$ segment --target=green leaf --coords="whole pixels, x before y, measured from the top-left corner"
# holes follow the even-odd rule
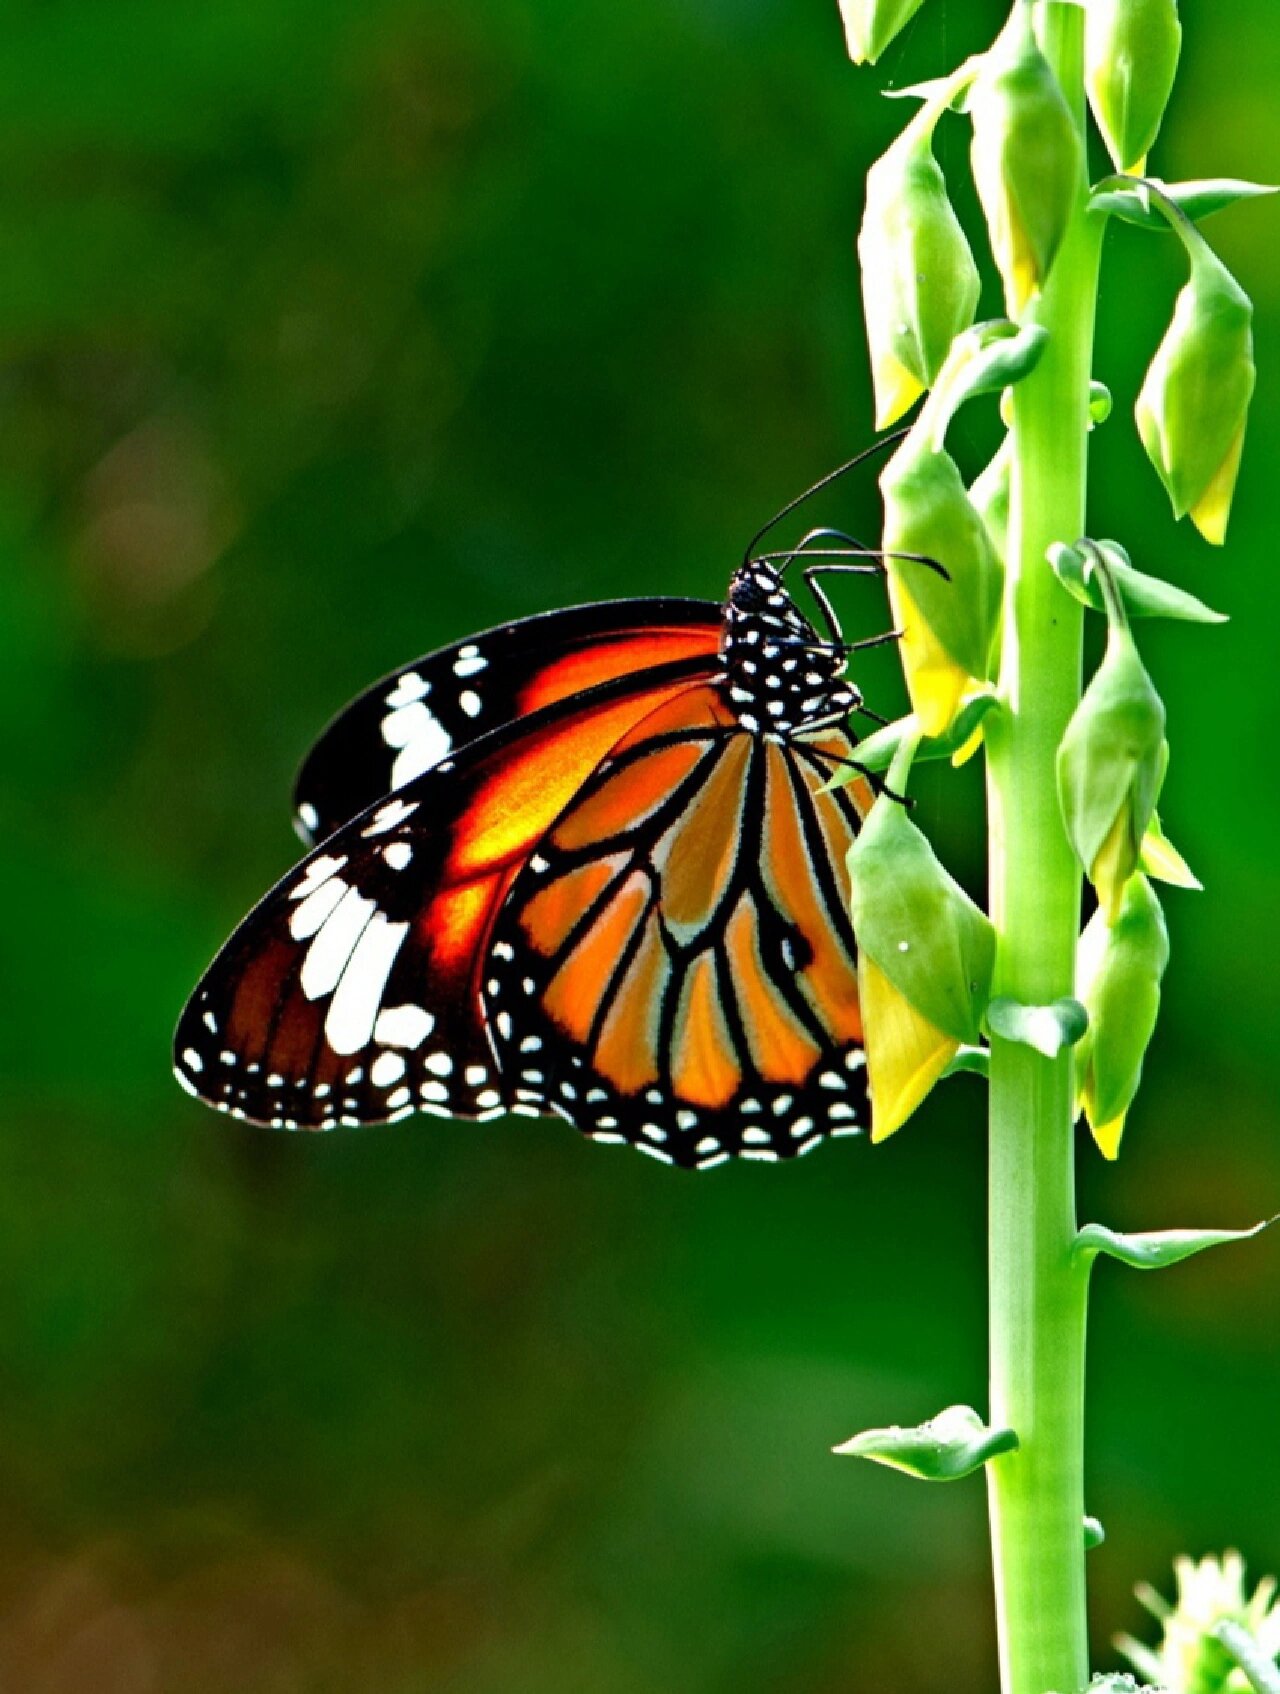
[[[1106,1533],[1103,1525],[1099,1519],[1093,1516],[1086,1515],[1083,1521],[1083,1529],[1084,1543],[1086,1551],[1091,1551],[1102,1545],[1106,1539]]]
[[[989,712],[1000,703],[995,693],[985,692],[973,695],[961,708],[943,736],[920,739],[915,755],[916,762],[950,758],[966,744]],[[920,733],[914,716],[909,715],[878,730],[857,744],[855,755],[858,763],[868,771],[879,773],[887,770],[903,744]],[[858,779],[859,771],[846,767],[838,771],[826,785],[826,790],[842,787]]]
[[[927,102],[945,98],[950,111],[962,114],[968,112],[969,90],[979,64],[979,56],[975,55],[947,76],[929,79],[901,87],[882,89],[883,96],[890,99],[917,99]]]
[[[1037,366],[1048,340],[1048,332],[1041,326],[1030,322],[1021,326],[1002,318],[973,325],[955,338],[939,376],[930,402],[933,446],[940,447],[951,419],[963,403],[976,396],[1003,391],[1020,381]]]
[[[1246,1230],[1172,1230],[1126,1234],[1119,1233],[1097,1224],[1086,1225],[1077,1234],[1073,1248],[1074,1255],[1081,1260],[1091,1260],[1101,1252],[1135,1269],[1156,1269],[1172,1265],[1209,1248],[1254,1238],[1277,1220],[1272,1217]]]
[[[1060,582],[1082,605],[1103,613],[1106,609],[1094,547],[1101,553],[1127,613],[1133,617],[1159,617],[1204,624],[1219,624],[1228,621],[1227,616],[1213,610],[1195,596],[1163,580],[1136,570],[1119,543],[1107,541],[1071,547],[1058,544],[1049,549],[1049,562]]]
[[[958,1405],[947,1408],[930,1421],[910,1429],[894,1426],[865,1431],[833,1450],[838,1454],[866,1458],[925,1480],[950,1481],[970,1474],[994,1458],[1017,1449],[1019,1439],[1011,1428],[989,1429],[974,1408]]]
[[[957,1051],[942,1072],[940,1080],[956,1074],[966,1073],[978,1075],[984,1078],[989,1077],[989,1049],[980,1046],[962,1045]]]
[[[1063,1049],[1074,1045],[1081,1039],[1088,1027],[1087,1013],[1078,1000],[1066,997],[1047,1005],[1025,1005],[1006,996],[991,1001],[987,1008],[986,1025],[994,1035],[1029,1046],[1049,1058],[1056,1058]]]
[[[1238,1622],[1227,1620],[1218,1624],[1214,1632],[1215,1637],[1235,1662],[1257,1694],[1280,1694],[1280,1671],[1273,1656],[1269,1656],[1251,1633]]]
[[[1171,184],[1152,178],[1152,183],[1192,221],[1198,221],[1239,202],[1276,193],[1276,187],[1230,178],[1192,180]],[[1094,191],[1090,202],[1092,209],[1116,215],[1125,221],[1143,228],[1162,231],[1168,229],[1168,223],[1140,182],[1136,180],[1132,187],[1121,186],[1117,178],[1109,178]]]

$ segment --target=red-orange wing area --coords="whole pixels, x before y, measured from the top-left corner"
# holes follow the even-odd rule
[[[304,840],[317,842],[381,798],[490,732],[590,689],[679,661],[715,660],[720,639],[724,608],[706,601],[642,598],[568,608],[499,626],[419,658],[371,686],[337,714],[306,757],[295,788],[295,815]]]
[[[469,746],[447,770],[430,770],[344,827],[294,869],[243,922],[214,962],[182,1015],[175,1040],[175,1067],[184,1087],[222,1110],[282,1127],[316,1128],[399,1118],[417,1110],[467,1117],[497,1116],[510,1101],[510,1090],[495,1060],[481,1002],[481,981],[494,920],[517,874],[535,853],[539,841],[637,721],[690,687],[687,663],[559,703]]]
[[[847,918],[844,862],[869,796],[860,791],[825,791],[836,760],[854,757],[853,743],[840,731],[788,744],[743,732],[711,687],[688,691],[645,718],[615,747],[520,872],[496,925],[484,990],[499,1059],[518,1110],[554,1109],[596,1140],[629,1143],[666,1162],[705,1168],[735,1155],[774,1160],[809,1151],[826,1135],[856,1132],[867,1119],[853,935]]]

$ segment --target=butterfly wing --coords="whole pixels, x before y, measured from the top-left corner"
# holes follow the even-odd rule
[[[717,653],[724,609],[711,602],[668,598],[623,600],[567,609],[512,622],[422,657],[374,684],[336,716],[307,755],[294,787],[296,827],[308,845],[319,841],[379,799],[452,756],[481,735],[585,690],[665,663]]]
[[[714,689],[702,686],[661,705],[614,748],[517,876],[495,927],[484,992],[500,1067],[518,1110],[549,1106],[598,1140],[631,1143],[661,1160],[706,1168],[735,1155],[772,1160],[807,1152],[827,1134],[854,1133],[868,1120],[854,941],[842,886],[845,858],[870,796],[854,788],[826,792],[834,759],[852,757],[853,745],[841,731],[786,743],[742,732]]]
[[[423,1110],[464,1117],[496,1116],[510,1101],[510,1089],[495,1063],[481,1000],[481,980],[496,915],[537,844],[608,752],[636,722],[707,675],[710,665],[702,656],[607,682],[470,743],[443,769],[430,769],[344,826],[284,878],[239,927],[212,965],[182,1015],[175,1039],[175,1070],[187,1090],[224,1111],[281,1127],[323,1128],[336,1122],[373,1122]]]

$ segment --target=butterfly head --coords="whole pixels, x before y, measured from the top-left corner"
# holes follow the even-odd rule
[[[862,702],[858,689],[845,677],[846,657],[839,641],[823,638],[793,600],[780,573],[769,561],[749,560],[732,577],[727,599],[721,649],[725,670],[725,692],[738,721],[747,731],[786,737],[842,721]]]

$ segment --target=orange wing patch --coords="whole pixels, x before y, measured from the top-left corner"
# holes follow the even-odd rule
[[[747,768],[753,752],[749,737],[737,736],[721,754],[702,787],[674,825],[652,851],[652,861],[661,878],[663,920],[670,931],[683,939],[692,938],[710,925],[725,895],[741,849],[743,830],[742,812],[747,790]]]
[[[544,1004],[553,1018],[579,1041],[586,1041],[600,1004],[601,988],[629,943],[650,899],[648,880],[637,873],[630,878],[553,977],[545,995]]]
[[[523,930],[536,949],[545,957],[552,956],[587,912],[593,907],[612,882],[622,874],[628,862],[627,853],[620,853],[589,862],[557,879],[532,898],[524,908],[521,920]]]
[[[658,1023],[662,993],[670,978],[670,964],[655,923],[646,924],[644,939],[614,996],[595,1048],[595,1070],[622,1094],[633,1096],[659,1080]]]
[[[731,1103],[743,1083],[742,1069],[719,995],[712,956],[705,953],[698,956],[687,972],[676,1017],[671,1066],[671,1085],[678,1097],[694,1106],[719,1109]]]
[[[781,997],[776,985],[767,979],[759,950],[759,916],[752,901],[740,902],[727,926],[726,937],[734,990],[754,1064],[763,1078],[800,1085],[821,1058],[821,1048]]]
[[[555,832],[555,846],[567,851],[588,847],[634,829],[675,793],[708,754],[704,744],[682,743],[660,748],[642,758],[631,761],[576,806]]]
[[[543,668],[520,695],[519,709],[524,714],[571,697],[584,690],[640,670],[690,658],[715,656],[721,635],[717,626],[643,629],[608,640],[600,640]]]

